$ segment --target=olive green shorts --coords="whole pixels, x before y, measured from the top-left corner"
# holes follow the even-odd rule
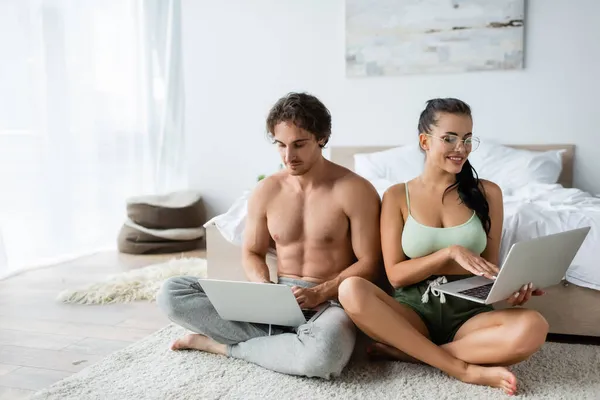
[[[410,286],[396,289],[394,295],[395,300],[409,307],[417,313],[426,325],[431,339],[435,344],[440,345],[451,342],[459,329],[467,320],[478,314],[494,310],[493,306],[481,304],[450,295],[443,295],[445,298],[445,303],[441,303],[441,296],[434,295],[430,290],[428,293],[428,301],[424,303],[422,299],[429,285],[429,282],[435,280],[439,276],[432,276],[426,280]],[[445,277],[448,282],[472,276],[473,275],[450,275]]]

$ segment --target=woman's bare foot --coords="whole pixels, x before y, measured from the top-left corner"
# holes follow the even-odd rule
[[[367,353],[369,358],[373,360],[400,361],[414,363],[422,363],[421,361],[414,358],[391,346],[379,342],[375,342],[367,347]]]
[[[467,365],[466,374],[462,381],[469,383],[494,387],[502,389],[509,395],[515,395],[517,388],[517,380],[514,374],[504,367],[484,367],[476,365]]]
[[[206,336],[199,334],[193,333],[176,340],[171,346],[171,350],[175,350],[192,349],[199,350],[215,354],[227,355],[227,346],[219,343],[212,339]]]

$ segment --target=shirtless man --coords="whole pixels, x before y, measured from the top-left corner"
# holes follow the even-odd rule
[[[339,375],[351,357],[356,339],[356,328],[337,301],[338,287],[346,277],[356,276],[375,281],[381,262],[379,231],[380,198],[372,185],[354,173],[325,159],[321,153],[331,134],[331,117],[326,107],[315,97],[302,93],[291,93],[278,101],[271,110],[267,119],[268,133],[276,145],[286,168],[259,182],[249,201],[243,248],[243,267],[249,281],[271,283],[265,255],[273,242],[277,252],[278,283],[290,286],[301,308],[311,308],[328,301],[332,304],[316,320],[291,331],[274,327],[269,337],[269,325],[225,321],[220,318],[194,277],[173,277],[164,284],[158,298],[159,305],[172,321],[194,332],[174,342],[171,349],[195,349],[242,359],[281,373],[329,379]]]

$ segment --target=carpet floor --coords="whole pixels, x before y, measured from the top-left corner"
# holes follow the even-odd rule
[[[32,399],[61,400],[114,399],[127,400],[176,399],[180,400],[217,399],[289,399],[293,398],[332,399],[494,399],[510,398],[499,390],[462,383],[428,366],[396,362],[371,362],[351,361],[341,377],[330,381],[314,378],[302,378],[276,373],[242,361],[195,351],[169,351],[168,345],[187,331],[177,326],[169,325],[163,329],[85,369],[35,394]],[[511,368],[519,380],[519,392],[516,397],[527,399],[597,399],[600,392],[600,346],[554,343],[547,343],[530,359]]]

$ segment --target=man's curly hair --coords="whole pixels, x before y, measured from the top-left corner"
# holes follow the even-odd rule
[[[291,122],[296,126],[313,134],[320,143],[320,147],[324,147],[328,142],[331,135],[331,116],[329,111],[322,102],[312,95],[305,93],[288,93],[287,95],[279,99],[271,109],[266,121],[268,135],[270,139],[274,139],[274,129],[276,125],[282,122]]]

